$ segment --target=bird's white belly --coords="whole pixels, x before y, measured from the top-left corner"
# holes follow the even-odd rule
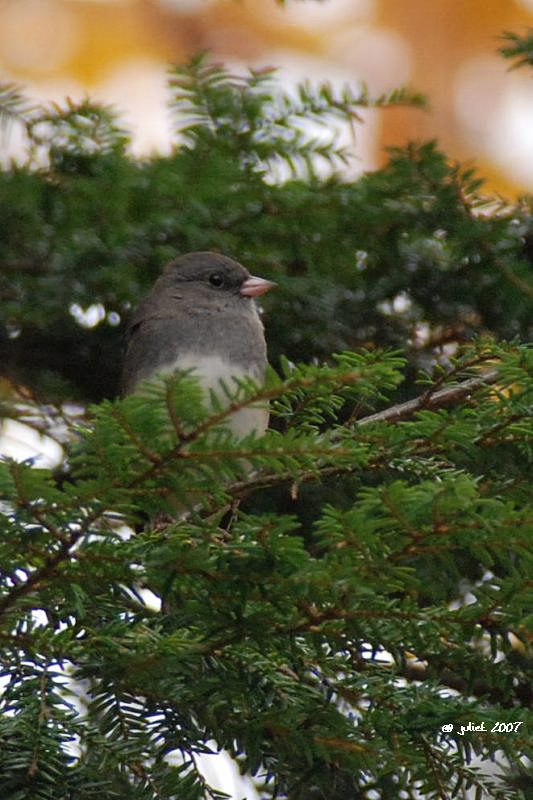
[[[220,384],[224,382],[227,388],[231,391],[235,388],[234,378],[258,377],[235,364],[224,360],[218,356],[191,355],[178,358],[173,364],[166,365],[160,372],[172,373],[178,370],[194,370],[205,393],[207,403],[212,392],[216,394],[218,400],[222,406],[229,405],[230,401]],[[259,434],[263,434],[268,425],[269,412],[267,402],[251,405],[233,412],[228,421],[230,428],[235,435],[242,437],[254,431]]]

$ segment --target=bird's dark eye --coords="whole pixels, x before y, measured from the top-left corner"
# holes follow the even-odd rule
[[[211,285],[217,288],[221,286],[223,286],[222,285],[224,281],[222,276],[218,273],[214,273],[209,276],[209,281]]]

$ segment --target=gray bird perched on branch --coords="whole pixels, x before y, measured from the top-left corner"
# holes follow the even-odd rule
[[[270,290],[276,283],[251,275],[245,267],[229,258],[212,252],[194,252],[179,257],[168,264],[148,295],[141,302],[133,314],[127,334],[128,341],[123,366],[121,386],[123,396],[132,393],[141,381],[180,370],[194,370],[207,397],[212,389],[223,403],[220,391],[221,380],[231,387],[233,378],[252,378],[259,382],[263,380],[267,361],[264,329],[253,298]],[[252,432],[263,433],[268,425],[268,408],[264,405],[244,407],[235,412],[229,421],[230,429],[240,437]]]

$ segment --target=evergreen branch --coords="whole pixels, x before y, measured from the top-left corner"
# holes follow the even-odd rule
[[[515,69],[525,66],[533,66],[533,30],[529,28],[526,34],[521,35],[508,31],[504,31],[501,38],[508,43],[497,49],[505,58],[511,59],[515,59],[515,63],[510,68]]]
[[[358,427],[381,422],[394,423],[410,419],[418,412],[424,410],[434,410],[459,404],[470,398],[473,393],[497,382],[499,377],[499,371],[495,369],[486,372],[482,377],[470,379],[441,389],[435,389],[440,383],[448,379],[450,373],[445,374],[423,394],[416,398],[390,407],[355,421]],[[246,480],[234,482],[226,488],[231,497],[241,498],[253,490],[275,485],[280,485],[294,479],[289,472],[264,475],[252,476]],[[317,471],[302,471],[298,477],[298,483],[306,483],[316,480],[318,471],[321,477],[353,471],[354,467],[346,466],[317,465]],[[507,426],[520,416],[498,423],[496,431]],[[367,463],[365,469],[379,468],[381,464],[379,457],[377,461]],[[480,358],[489,361],[490,356]],[[479,359],[470,363],[479,363]],[[461,372],[461,366],[455,372]]]
[[[160,455],[156,452],[147,447],[118,409],[112,407],[111,412],[112,416],[116,419],[120,426],[137,449],[146,459],[154,465],[159,465],[162,460]]]
[[[47,557],[44,565],[30,574],[25,581],[16,581],[14,586],[4,597],[0,598],[0,616],[20,599],[30,594],[40,586],[43,581],[55,575],[58,566],[66,559],[71,557],[71,548],[75,546],[82,536],[80,532],[76,533],[72,532],[69,542],[65,542],[55,554]]]
[[[393,620],[426,623],[432,621],[432,616],[423,611],[419,615],[410,611],[405,612],[394,609],[374,610],[376,609],[363,608],[352,610],[339,607],[332,607],[321,609],[314,607],[312,603],[306,602],[299,605],[306,617],[298,621],[287,624],[281,624],[275,629],[284,633],[317,632],[323,628],[325,623],[343,620],[353,621],[362,619]],[[439,623],[447,622],[451,624],[472,627],[472,619],[463,619],[453,612],[443,613],[439,610],[433,619]]]
[[[371,415],[364,417],[357,421],[358,427],[384,421],[393,423],[409,419],[422,410],[433,410],[461,403],[470,398],[472,394],[482,388],[497,382],[499,375],[498,370],[493,370],[486,373],[482,378],[472,378],[452,386],[447,387],[434,392],[432,388],[416,398],[393,406]]]
[[[182,422],[177,413],[173,399],[173,391],[174,387],[172,383],[168,382],[166,385],[166,391],[165,395],[166,403],[166,408],[176,436],[179,442],[186,441],[187,433],[184,428]]]
[[[277,473],[268,473],[257,475],[253,475],[249,478],[245,480],[235,481],[229,484],[226,488],[226,493],[236,500],[241,500],[255,490],[278,486],[289,483],[293,484],[291,494],[295,500],[297,493],[297,487],[301,484],[311,483],[316,481],[318,476],[322,479],[331,476],[352,472],[354,468],[347,466],[343,469],[337,465],[331,465],[327,466],[320,466],[315,470],[303,471],[299,472],[297,479],[289,471]],[[369,464],[368,469],[373,468]]]
[[[433,775],[434,780],[439,796],[441,800],[451,800],[451,796],[447,790],[449,784],[449,775],[446,776],[448,780],[444,783],[444,777],[439,769],[440,760],[437,758],[438,754],[432,746],[426,740],[423,734],[420,738],[427,765],[428,764],[430,774]],[[449,767],[446,763],[445,767]]]
[[[296,390],[310,390],[324,380],[319,374],[299,375],[282,381],[276,380],[276,385],[256,388],[248,381],[237,386],[237,395],[244,390],[244,396],[240,399],[235,399],[203,421],[198,423],[189,431],[185,430],[177,414],[172,401],[172,388],[175,378],[165,380],[165,406],[178,442],[160,456],[146,446],[121,413],[114,409],[112,413],[137,448],[152,463],[147,468],[135,474],[127,484],[130,489],[140,487],[171,468],[174,463],[189,464],[220,461],[229,456],[239,461],[260,457],[267,462],[269,458],[287,460],[313,457],[317,458],[338,459],[352,454],[352,449],[344,449],[337,444],[329,445],[324,440],[294,447],[277,445],[273,447],[261,445],[256,446],[232,444],[227,448],[221,449],[213,446],[192,451],[187,446],[202,440],[210,431],[215,430],[223,423],[231,419],[232,415],[245,408],[286,396]],[[339,387],[353,386],[362,378],[362,372],[341,367],[331,371]],[[241,481],[229,492],[237,498],[247,483]],[[259,477],[258,481],[263,485],[271,485],[268,478]],[[308,470],[309,476],[314,472],[315,479],[319,471],[317,463],[317,470]],[[293,473],[285,473],[294,477]],[[304,476],[303,480],[311,479]]]
[[[48,714],[46,686],[47,680],[47,668],[42,671],[40,678],[39,694],[40,712],[37,719],[38,723],[38,731],[31,760],[28,769],[29,778],[33,778],[39,767],[40,758],[41,758],[39,749],[41,744],[42,731],[45,725]]]
[[[21,89],[17,84],[0,82],[0,123],[4,125],[12,121],[17,121],[26,124],[28,121],[28,115],[32,108],[22,93]]]
[[[529,297],[533,299],[533,285],[527,281],[519,277],[511,267],[500,258],[495,258],[494,263],[497,268],[500,269],[503,275],[522,292]]]
[[[530,680],[515,680],[511,693],[494,684],[482,679],[469,681],[457,671],[452,670],[447,664],[448,656],[441,658],[431,655],[417,656],[417,662],[409,660],[403,665],[393,664],[390,668],[398,671],[399,676],[411,682],[423,683],[429,680],[435,680],[437,675],[438,683],[460,693],[476,697],[507,709],[512,709],[518,706],[530,707],[533,703],[533,690]]]
[[[58,172],[90,172],[90,164],[99,157],[123,154],[129,141],[129,136],[119,123],[119,115],[112,106],[98,104],[86,98],[78,103],[67,98],[63,106],[53,102],[49,108],[42,108],[28,120],[27,127],[28,135],[33,151],[40,147],[46,147],[51,167]]]
[[[370,424],[382,422],[394,423],[410,419],[418,412],[422,410],[433,410],[459,404],[465,401],[475,392],[498,381],[499,374],[498,370],[489,370],[482,377],[469,379],[451,386],[435,390],[435,385],[418,397],[413,399],[390,407],[355,421],[358,427]],[[261,475],[256,477],[252,476],[249,480],[236,482],[227,488],[232,497],[243,497],[251,490],[268,486],[281,484],[291,479],[289,474],[282,475],[278,474],[269,476]],[[322,477],[333,474],[339,474],[346,470],[329,466],[321,468],[317,466]],[[298,477],[298,482],[303,483],[316,480],[317,472],[302,472]],[[449,374],[445,374],[439,381],[449,379]],[[510,420],[499,424],[501,426],[512,424]],[[373,468],[368,464],[367,469]],[[457,372],[462,370],[458,367]],[[349,467],[345,468],[350,471]]]
[[[323,380],[319,375],[313,374],[308,377],[298,376],[286,379],[273,386],[260,387],[252,393],[247,392],[241,400],[235,399],[216,413],[212,415],[188,434],[184,434],[184,440],[189,442],[197,439],[210,430],[229,420],[235,413],[258,403],[264,403],[287,396],[296,390],[306,390],[323,384]],[[336,382],[335,386],[328,389],[333,393],[337,389],[356,384],[362,378],[362,372],[350,370],[337,372],[332,375]],[[247,381],[239,384],[245,389],[251,383]],[[322,395],[317,388],[316,398]]]
[[[343,90],[324,84],[287,91],[274,85],[271,69],[239,76],[201,60],[171,87],[185,143],[169,156],[137,160],[123,150],[117,125],[98,110],[66,103],[20,119],[39,159],[3,173],[1,264],[4,326],[0,338],[9,372],[39,389],[36,396],[99,398],[108,392],[120,345],[107,324],[83,331],[83,348],[68,306],[96,303],[120,316],[171,253],[204,248],[234,253],[246,263],[287,272],[289,279],[276,298],[269,298],[272,362],[281,363],[280,352],[318,366],[349,345],[356,350],[340,368],[282,366],[283,378],[260,388],[246,382],[221,392],[220,404],[198,409],[199,392],[188,381],[94,409],[93,427],[65,447],[64,473],[0,463],[0,545],[1,621],[0,774],[7,791],[19,795],[201,797],[212,792],[187,754],[178,768],[169,753],[199,753],[210,739],[243,757],[245,771],[267,773],[268,790],[282,796],[437,795],[474,792],[505,796],[486,776],[471,782],[470,754],[524,764],[525,781],[532,751],[529,736],[443,736],[440,723],[474,713],[531,724],[532,575],[533,348],[476,343],[408,403],[391,405],[400,380],[407,398],[418,391],[412,377],[423,362],[431,375],[443,346],[489,330],[499,342],[510,333],[530,341],[532,291],[527,282],[533,243],[529,205],[487,205],[473,171],[452,165],[433,143],[394,151],[387,166],[357,180],[322,180],[313,169],[319,158],[335,168],[345,156],[334,134],[360,122],[363,109],[411,102],[405,91],[371,98],[366,87]],[[170,495],[206,499],[201,513],[126,535],[118,526],[129,515],[153,519]],[[231,414],[268,399],[281,432],[238,441],[231,436]],[[287,483],[294,498],[305,482],[314,482],[309,502],[291,503],[284,491],[258,494],[228,522],[224,504],[257,487]],[[388,356],[360,354],[363,342],[406,344],[408,368]],[[516,37],[512,56],[530,64],[531,51]],[[41,415],[29,423],[54,436],[54,419]],[[402,289],[410,304],[405,312],[391,308]],[[425,660],[418,674],[409,662],[411,654]],[[13,395],[3,384],[0,401],[8,407]],[[81,703],[68,699],[69,688],[81,688]],[[154,611],[147,590],[164,602]],[[288,180],[286,164],[303,179]],[[506,795],[519,797],[518,779]]]
[[[0,616],[17,602],[40,588],[45,581],[55,576],[60,565],[73,557],[73,550],[86,535],[91,526],[101,515],[101,509],[95,509],[84,518],[84,523],[77,530],[73,528],[68,536],[57,536],[60,542],[60,547],[54,552],[45,555],[43,564],[30,573],[26,573],[26,579],[22,581],[18,579],[13,579],[13,586],[0,600]],[[50,532],[56,533],[55,527],[51,525]],[[32,514],[36,510],[31,507]]]
[[[135,476],[127,487],[133,489],[156,477],[162,473],[163,467],[170,468],[174,462],[184,461],[188,463],[200,463],[204,461],[211,461],[218,462],[229,456],[233,459],[246,462],[256,457],[260,456],[266,460],[273,459],[287,459],[303,457],[338,459],[344,456],[353,456],[353,449],[341,449],[337,446],[328,447],[319,443],[315,446],[310,446],[306,449],[298,448],[293,449],[277,447],[273,448],[267,448],[237,447],[229,449],[212,449],[195,452],[185,451],[177,448],[161,458],[160,462]],[[290,479],[294,479],[294,472],[284,471],[264,475],[260,475],[247,481],[238,481],[225,487],[225,491],[235,498],[242,497],[252,489],[283,483]],[[328,468],[317,465],[315,469],[298,474],[298,482],[306,482],[328,473]],[[337,467],[331,467],[331,474],[335,474],[342,470]],[[167,494],[167,489],[162,488],[154,491]],[[353,470],[353,466],[347,469]]]
[[[525,415],[522,413],[510,414],[505,420],[503,420],[496,424],[482,435],[478,440],[477,444],[481,447],[488,445],[494,444],[498,441],[503,441],[505,437],[497,437],[498,434],[506,430],[510,426],[519,421],[525,419]],[[505,440],[516,442],[522,440],[518,437],[512,435],[505,438]],[[527,441],[527,439],[523,439],[523,441]]]
[[[48,520],[46,514],[46,510],[39,508],[35,500],[30,500],[27,495],[25,488],[21,479],[21,472],[23,468],[18,462],[12,461],[9,464],[9,469],[14,482],[15,489],[17,494],[17,506],[30,512],[32,517],[38,521],[40,525],[52,535],[57,540],[65,543],[66,539],[56,525]]]
[[[191,59],[187,66],[173,66],[169,83],[172,93],[171,106],[176,116],[178,129],[188,148],[201,150],[208,146],[211,150],[215,143],[231,151],[244,168],[262,171],[282,159],[295,174],[301,164],[309,175],[314,175],[314,160],[317,156],[332,165],[348,162],[348,150],[338,144],[338,130],[332,127],[338,122],[347,123],[352,127],[354,122],[363,122],[357,108],[388,107],[399,105],[422,106],[425,102],[422,95],[403,89],[372,98],[364,85],[356,92],[345,86],[340,92],[327,81],[313,87],[308,81],[298,85],[294,92],[284,91],[274,84],[275,69],[253,71],[247,76],[235,76],[220,65],[209,62],[206,53]],[[310,132],[310,123],[320,128],[320,136]]]

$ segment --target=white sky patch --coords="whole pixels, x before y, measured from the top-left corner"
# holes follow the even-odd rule
[[[15,420],[7,419],[0,425],[0,456],[8,457],[20,461],[31,460],[34,466],[42,468],[53,468],[60,463],[64,455],[62,447],[50,437],[39,433],[32,428]]]

